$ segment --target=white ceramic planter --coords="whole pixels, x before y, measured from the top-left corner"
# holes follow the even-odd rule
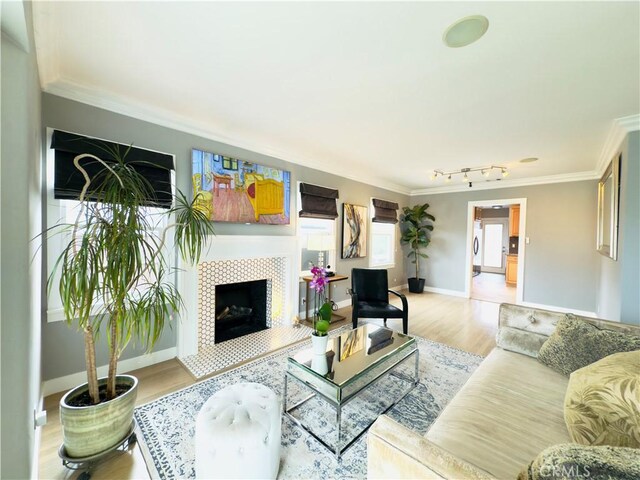
[[[312,349],[314,355],[325,355],[327,347],[328,339],[328,335],[322,336],[317,336],[313,334],[311,335],[312,341]]]
[[[322,354],[320,355],[315,355],[312,357],[311,368],[313,370],[317,373],[321,375],[326,375],[328,372],[328,363],[326,354]]]
[[[75,407],[68,404],[70,400],[88,390],[88,384],[84,384],[66,393],[60,401],[60,417],[63,433],[63,441],[67,456],[75,458],[85,458],[107,450],[121,442],[127,435],[131,426],[137,393],[138,380],[134,377],[129,375],[117,375],[116,384],[130,386],[128,391],[112,400],[95,405],[83,407]],[[99,379],[99,386],[106,384],[106,377]]]

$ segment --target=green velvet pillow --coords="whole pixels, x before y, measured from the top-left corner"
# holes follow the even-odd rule
[[[640,349],[640,337],[610,330],[600,329],[593,325],[568,314],[562,319],[558,323],[555,331],[542,346],[538,354],[538,361],[554,370],[567,376],[574,371],[615,353],[632,351]]]
[[[526,467],[518,475],[517,480],[638,480],[640,476],[640,463],[638,459],[639,451],[633,448],[602,446],[588,446],[573,444],[558,444],[544,450]]]

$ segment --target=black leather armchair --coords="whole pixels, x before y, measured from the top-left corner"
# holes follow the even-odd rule
[[[352,303],[352,319],[353,329],[357,328],[358,318],[382,318],[385,325],[388,318],[402,318],[403,326],[403,333],[408,334],[408,304],[405,296],[397,292],[388,289],[388,283],[387,270],[381,269],[369,269],[353,268],[351,274],[351,282],[352,286],[349,290]],[[402,310],[389,304],[389,293],[396,295],[402,300]]]

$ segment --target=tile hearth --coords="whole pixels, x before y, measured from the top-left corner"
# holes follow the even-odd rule
[[[214,373],[253,358],[279,349],[299,341],[309,339],[312,331],[309,327],[300,324],[296,325],[277,326],[258,332],[216,344],[200,347],[197,354],[178,359],[197,380],[204,378]]]

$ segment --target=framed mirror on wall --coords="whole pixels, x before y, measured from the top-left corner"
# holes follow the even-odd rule
[[[612,160],[598,183],[598,201],[597,232],[597,250],[602,254],[616,261],[617,257],[618,223],[619,209],[620,168],[621,160],[621,154],[617,154],[615,158]]]

